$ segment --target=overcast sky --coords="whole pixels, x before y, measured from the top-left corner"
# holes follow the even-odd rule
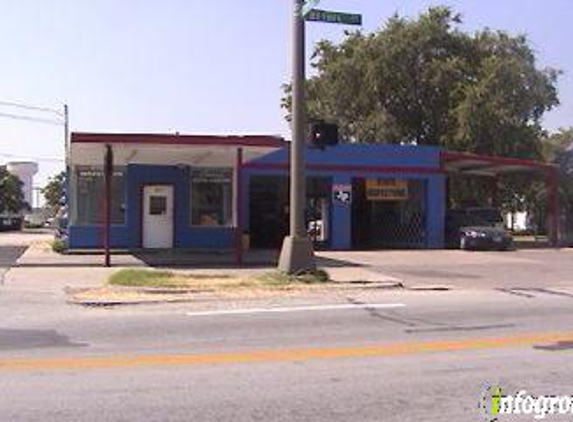
[[[209,133],[265,133],[289,136],[280,107],[281,85],[289,79],[288,57],[290,0],[0,0],[0,101],[12,101],[58,109],[69,103],[72,131],[97,131]],[[540,66],[552,66],[565,71],[559,83],[562,106],[547,115],[545,125],[550,130],[573,125],[573,6],[573,0],[460,0],[456,1],[392,0],[324,0],[321,6],[327,9],[358,12],[364,15],[364,31],[373,31],[395,12],[412,17],[431,5],[446,4],[463,14],[464,28],[472,31],[486,27],[528,34],[540,60]],[[17,159],[63,159],[63,129],[57,126],[0,117],[0,163]],[[308,49],[319,39],[341,40],[344,27],[320,24],[308,24]],[[39,186],[62,166],[57,161],[40,161],[41,172],[35,180]],[[23,114],[50,119],[59,117],[48,113],[33,113],[0,105],[0,113]]]

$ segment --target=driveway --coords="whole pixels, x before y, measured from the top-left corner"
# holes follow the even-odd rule
[[[517,293],[527,294],[527,290],[543,289],[564,287],[569,288],[573,287],[573,249],[524,249],[511,252],[474,252],[451,250],[383,251],[321,252],[320,257],[335,260],[344,261],[351,265],[359,265],[400,279],[408,286],[419,285],[423,286],[436,285],[446,285],[454,288],[475,289],[505,289]]]
[[[41,241],[49,238],[50,234],[43,231],[25,231],[21,232],[0,232],[0,284],[3,283],[5,273],[16,263],[18,259],[26,250],[30,244],[36,241]]]

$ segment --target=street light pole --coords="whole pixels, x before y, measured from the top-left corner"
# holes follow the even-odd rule
[[[313,245],[307,235],[305,220],[306,196],[306,177],[305,158],[306,136],[305,87],[305,25],[302,11],[304,0],[293,0],[292,37],[292,134],[290,161],[290,235],[284,239],[279,262],[279,270],[292,274],[302,271],[315,269]]]

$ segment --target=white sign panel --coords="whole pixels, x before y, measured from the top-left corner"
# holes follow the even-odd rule
[[[352,202],[352,184],[333,184],[332,187],[333,200],[339,202],[348,204]]]
[[[308,0],[306,1],[305,1],[302,7],[302,15],[303,17],[307,15],[310,11],[320,3],[320,0]]]

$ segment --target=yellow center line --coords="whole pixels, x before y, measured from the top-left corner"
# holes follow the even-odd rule
[[[555,332],[551,333],[524,334],[502,337],[476,338],[430,341],[418,341],[371,345],[305,348],[256,350],[221,353],[132,355],[114,356],[84,356],[57,358],[0,359],[0,371],[23,370],[44,370],[123,367],[196,365],[270,362],[289,361],[303,361],[313,359],[325,359],[394,356],[420,353],[504,348],[509,347],[528,346],[565,341],[573,341],[573,332]]]

